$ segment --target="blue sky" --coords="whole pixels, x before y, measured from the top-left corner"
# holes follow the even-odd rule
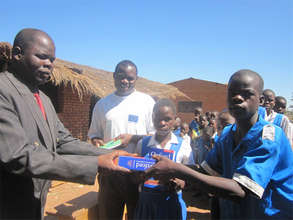
[[[102,69],[113,71],[116,64],[123,59],[130,59],[137,64],[140,76],[163,83],[167,83],[191,77],[221,83],[227,83],[231,74],[240,69],[246,68],[251,69],[261,74],[265,82],[265,88],[273,89],[276,93],[290,99],[293,91],[293,0],[180,0],[92,0],[77,1],[61,0],[42,1],[36,0],[1,1],[1,10],[0,17],[2,24],[0,31],[0,41],[7,41],[12,43],[15,35],[21,29],[27,27],[39,28],[47,32],[54,40],[57,48],[55,56],[69,61]]]

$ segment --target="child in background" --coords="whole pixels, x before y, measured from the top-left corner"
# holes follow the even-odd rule
[[[275,106],[275,93],[271,90],[269,89],[267,89],[263,91],[264,101],[263,107],[265,107],[266,111],[265,120],[274,124],[282,128],[290,142],[290,143],[293,148],[292,138],[293,140],[293,133],[290,124],[290,122],[287,116],[278,113],[273,110]]]
[[[189,129],[190,131],[189,126],[186,122],[183,122],[181,125],[181,129],[180,129],[181,131],[180,136],[184,139],[189,143],[191,143],[191,139],[189,135]]]
[[[166,158],[158,156],[153,157],[159,161],[146,171],[146,177],[151,176],[161,179],[178,177],[196,185],[200,189],[221,198],[220,203],[220,219],[292,219],[293,213],[293,154],[289,142],[281,128],[264,120],[258,116],[258,107],[263,87],[263,81],[260,75],[250,70],[240,70],[232,75],[229,81],[227,98],[230,113],[235,117],[236,123],[225,128],[220,137],[213,148],[209,153],[206,161],[202,164],[202,168],[212,176],[206,175],[182,165],[174,163]]]
[[[181,118],[177,116],[175,118],[174,129],[173,127],[173,132],[176,136],[180,136],[181,130],[181,125],[182,121],[181,123]]]
[[[211,138],[212,140],[212,145],[215,141],[216,138],[217,140],[217,119],[219,112],[215,111],[212,111],[210,117],[209,122],[209,126],[213,128],[213,134]]]
[[[212,149],[213,145],[213,141],[212,137],[214,133],[214,131],[213,127],[207,126],[205,126],[202,130],[202,135],[197,139],[196,140],[196,148],[197,150],[194,158],[195,164],[200,165],[205,159],[209,151]]]
[[[204,145],[207,145],[209,149],[210,145],[211,137],[213,134],[212,130],[213,128],[209,126],[208,127],[209,123],[206,115],[201,115],[199,118],[199,122],[200,136],[193,140],[191,146],[193,151],[193,155],[195,163],[195,164],[200,165],[200,163],[199,163],[206,153],[206,151]],[[204,137],[202,137],[203,135],[204,133]]]
[[[216,128],[216,119],[219,113],[220,112],[215,111],[212,111],[210,114],[209,122],[209,126]]]
[[[275,97],[275,104],[274,111],[278,113],[283,115],[286,111],[287,104],[287,100],[284,97],[280,96],[276,96],[278,97]],[[291,142],[291,146],[293,151],[293,123],[289,120],[290,121],[289,126],[290,133],[292,134],[291,137],[292,138],[290,142]]]
[[[286,111],[287,101],[284,97],[280,96],[276,96],[275,98],[275,102],[274,111],[280,114],[284,114]]]
[[[208,122],[210,120],[212,112],[210,111],[206,111],[205,113],[205,117],[206,115]]]
[[[137,154],[146,157],[152,157],[152,155],[157,153],[157,149],[173,151],[174,153],[173,161],[178,163],[189,164],[189,165],[194,164],[191,150],[190,143],[178,136],[174,135],[173,131],[174,121],[175,123],[176,108],[173,102],[168,99],[161,99],[156,102],[153,111],[153,121],[156,131],[154,135],[145,137],[137,143]],[[170,179],[165,182],[160,182],[160,184],[154,184],[154,182],[148,181],[141,187],[138,204],[136,210],[135,219],[186,219],[187,212],[185,203],[182,198],[182,194],[181,190],[184,186],[184,181],[177,179]]]
[[[194,110],[194,118],[191,122],[189,126],[190,130],[190,136],[192,140],[193,140],[199,136],[200,135],[199,120],[199,119],[202,114],[202,108],[200,107],[196,107]]]
[[[209,125],[209,121],[207,116],[203,115],[202,114],[199,118],[199,129],[201,130]]]
[[[229,113],[228,109],[224,109],[223,111],[218,114],[217,121],[217,136],[219,137],[221,134],[223,129],[227,126],[235,123],[235,118]]]

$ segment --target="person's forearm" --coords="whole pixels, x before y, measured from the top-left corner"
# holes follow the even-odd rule
[[[200,189],[208,193],[211,193],[217,196],[233,200],[237,200],[240,198],[244,198],[245,196],[245,192],[242,188],[237,182],[232,179],[225,178],[221,177],[210,176],[189,168],[181,164],[177,165],[176,173],[176,177],[187,181],[195,185]]]

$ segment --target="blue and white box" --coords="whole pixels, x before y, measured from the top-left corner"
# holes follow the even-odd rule
[[[120,156],[119,156],[118,161],[118,165],[125,168],[132,170],[141,171],[143,171],[149,168],[156,163],[156,160],[154,159],[149,159],[141,157]]]

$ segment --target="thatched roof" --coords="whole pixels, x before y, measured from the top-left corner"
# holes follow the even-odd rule
[[[113,78],[113,74],[114,73],[94,68],[87,66],[75,64],[70,62],[59,59],[56,59],[55,64],[54,62],[55,67],[53,73],[52,82],[56,85],[61,85],[70,86],[76,89],[80,98],[84,95],[87,94],[95,95],[99,97],[103,97],[111,93],[115,90]],[[163,98],[168,98],[175,99],[179,97],[183,98],[186,100],[193,100],[187,96],[183,93],[179,91],[176,87],[145,79],[140,76],[136,83],[136,88],[137,90],[148,94],[154,97]]]
[[[12,45],[8,42],[0,42],[0,70],[1,72],[6,70],[8,65],[9,60],[11,59],[12,53]]]

